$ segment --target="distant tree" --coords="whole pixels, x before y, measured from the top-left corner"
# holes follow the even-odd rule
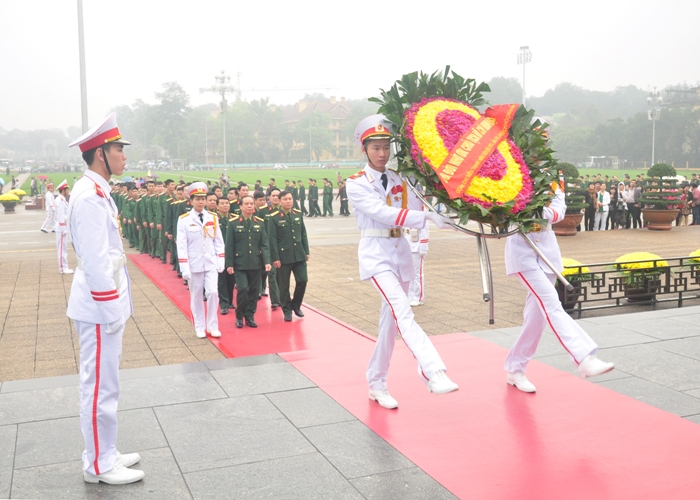
[[[186,115],[189,110],[189,96],[181,86],[176,82],[167,82],[162,85],[164,91],[155,93],[155,96],[160,102],[159,106],[155,107],[155,117],[158,122],[159,126],[156,136],[156,140],[166,151],[172,157],[181,157],[180,141],[184,140],[185,136],[186,122]]]
[[[495,77],[487,82],[491,90],[490,92],[485,94],[485,98],[489,101],[490,104],[503,104],[520,103],[522,99],[522,87],[517,78]]]
[[[295,141],[306,143],[311,149],[311,153],[315,155],[317,161],[320,157],[320,154],[325,150],[330,149],[332,145],[333,133],[329,128],[330,124],[330,115],[321,111],[313,111],[300,119],[295,128]]]

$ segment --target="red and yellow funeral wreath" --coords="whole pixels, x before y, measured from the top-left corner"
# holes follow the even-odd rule
[[[465,79],[448,69],[443,73],[412,73],[404,76],[388,91],[381,91],[381,99],[370,99],[380,104],[379,111],[394,123],[394,140],[399,172],[414,178],[424,186],[425,192],[458,213],[462,224],[472,219],[499,227],[520,223],[526,230],[541,215],[541,209],[551,201],[550,183],[556,179],[556,164],[547,145],[547,136],[540,122],[534,119],[534,112],[516,104],[489,106],[481,94],[490,90],[485,82],[477,86],[473,79]],[[479,105],[487,109],[479,112]]]

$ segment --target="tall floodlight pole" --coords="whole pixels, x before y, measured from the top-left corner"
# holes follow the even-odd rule
[[[647,98],[647,102],[650,107],[648,114],[648,118],[652,123],[652,147],[651,166],[655,165],[655,123],[659,118],[661,109],[660,107],[663,100],[662,97],[654,86],[653,90]]]
[[[522,92],[522,103],[524,106],[526,97],[525,80],[525,72],[526,64],[531,62],[532,54],[528,46],[521,46],[518,54],[517,55],[517,64],[522,65],[523,67]]]
[[[213,92],[217,93],[222,97],[220,102],[223,124],[223,153],[224,169],[226,172],[227,166],[226,130],[226,111],[227,107],[226,92],[236,92],[236,87],[226,83],[231,81],[231,76],[226,75],[224,70],[221,70],[221,74],[214,77],[217,83],[208,88],[200,88],[200,92]]]
[[[81,100],[82,124],[82,132],[85,133],[88,129],[88,121],[86,79],[85,57],[84,40],[83,13],[82,0],[77,0],[78,14],[79,46],[80,70]]]

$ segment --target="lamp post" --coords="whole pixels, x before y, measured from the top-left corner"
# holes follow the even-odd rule
[[[525,88],[525,70],[526,64],[531,62],[532,58],[532,54],[528,46],[521,46],[518,54],[517,55],[517,64],[522,65],[523,67],[522,93],[522,103],[524,106],[525,102],[526,91]]]
[[[226,128],[226,111],[227,107],[226,92],[236,92],[236,87],[226,83],[231,81],[231,76],[226,75],[224,70],[221,70],[221,74],[214,77],[217,83],[208,88],[200,88],[200,92],[212,92],[217,93],[222,97],[220,102],[223,124],[223,150],[224,172],[227,168]]]
[[[647,102],[650,108],[648,111],[648,118],[652,123],[652,147],[651,166],[655,165],[655,122],[659,119],[663,98],[654,86],[652,91],[647,98]]]
[[[78,20],[80,74],[81,97],[82,133],[87,132],[88,128],[87,92],[86,87],[85,49],[84,44],[83,13],[82,0],[77,0]]]

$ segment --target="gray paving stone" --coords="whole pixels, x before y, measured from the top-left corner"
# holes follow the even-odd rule
[[[16,469],[39,466],[71,461],[80,458],[84,447],[83,438],[78,417],[67,418],[19,424],[15,465]],[[119,427],[117,448],[126,453],[136,451],[141,452],[148,449],[167,447],[167,443],[152,409],[151,408],[122,411],[118,413],[118,421]]]
[[[0,394],[0,425],[10,424],[74,416],[79,415],[79,396],[77,386],[55,388]]]
[[[258,462],[223,468],[184,474],[194,498],[279,499],[362,499],[362,495],[319,453],[313,453],[298,456]]]
[[[684,417],[685,419],[695,423],[698,424],[700,424],[700,414],[696,414],[698,415],[693,415]]]
[[[433,500],[457,498],[439,483],[421,469],[415,467],[407,469],[353,479],[349,481],[369,500],[376,499],[399,498],[403,500],[418,500],[429,499]]]
[[[606,356],[602,359],[610,360],[616,363],[616,367],[625,372],[641,378],[678,391],[687,391],[693,389],[700,388],[700,361],[662,350],[655,344],[647,344],[612,348],[604,350]]]
[[[235,398],[184,404],[155,408],[156,414],[172,450],[183,472],[189,472],[230,466],[244,463],[299,455],[315,451],[304,437],[264,395],[254,395]]]
[[[267,394],[268,399],[290,420],[295,427],[300,428],[352,420],[356,418],[319,388],[309,388],[305,389]]]
[[[652,318],[645,317],[624,323],[624,328],[651,337],[662,340],[691,337],[700,335],[700,328],[694,328],[686,322],[677,320],[672,317]]]
[[[84,482],[82,475],[82,465],[80,460],[16,470],[12,490],[12,498],[53,499],[89,499],[158,498],[170,500],[177,498],[192,498],[173,456],[168,448],[144,451],[141,462],[131,468],[144,470],[147,476],[141,481],[128,485],[89,484]]]
[[[272,363],[268,364],[238,367],[212,371],[211,374],[226,392],[231,397],[245,396],[314,387],[316,386],[289,363]]]
[[[175,375],[128,380],[121,382],[121,392],[119,404],[119,409],[129,409],[151,407],[222,398],[227,396],[209,372],[194,372],[180,375]]]
[[[606,387],[620,393],[668,412],[681,416],[685,416],[694,415],[700,413],[700,399],[685,394],[637,377],[629,377],[627,378],[600,382],[601,386]]]
[[[571,360],[568,354],[565,353],[552,356],[542,356],[536,355],[534,359],[557,369],[571,374],[577,377],[579,377],[576,365]],[[602,375],[589,379],[592,382],[598,382],[623,378],[630,377],[631,375],[619,369],[616,362],[616,368],[612,371]],[[600,357],[605,361],[610,361],[615,362],[616,360],[609,357],[604,351],[600,351]]]
[[[0,426],[0,498],[9,498],[13,474],[13,468],[17,431],[17,425]]]
[[[362,423],[358,421],[347,422],[306,428],[301,431],[309,440],[345,477],[349,479],[409,468],[415,465]]]
[[[659,342],[657,338],[646,335],[624,328],[624,324],[600,324],[591,322],[587,320],[580,320],[576,322],[593,338],[600,348],[604,348],[655,342]]]
[[[12,381],[5,382],[0,389],[0,393],[19,392],[30,390],[38,390],[58,387],[77,386],[79,383],[79,375],[64,375],[66,376],[47,377],[43,378]]]
[[[698,360],[700,360],[700,337],[689,337],[691,338],[676,339],[663,341],[659,341],[655,346],[656,348],[660,349]]]

